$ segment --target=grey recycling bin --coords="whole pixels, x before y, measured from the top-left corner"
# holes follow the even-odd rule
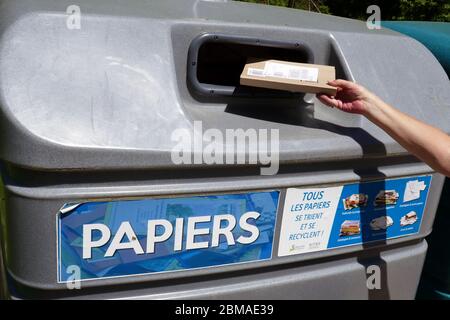
[[[7,298],[26,299],[38,298],[223,299],[414,299],[427,247],[424,237],[430,233],[444,178],[408,153],[380,129],[359,115],[349,115],[324,106],[312,95],[239,87],[239,74],[248,58],[270,58],[335,66],[337,77],[359,82],[401,110],[450,133],[449,83],[447,76],[431,53],[417,41],[389,30],[369,30],[364,22],[288,9],[225,1],[80,0],[76,1],[28,0],[1,0],[0,5],[0,149],[2,186],[1,205],[2,291]],[[206,149],[192,147],[192,141],[208,146],[207,131],[218,137],[240,130],[250,135],[233,146],[236,157],[250,157],[263,140],[259,133],[270,133],[272,162],[236,162],[203,158]],[[216,141],[215,148],[227,147],[230,141]],[[260,138],[257,143],[250,136],[252,132]]]

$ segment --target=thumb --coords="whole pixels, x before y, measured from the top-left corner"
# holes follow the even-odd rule
[[[332,81],[327,82],[327,84],[336,87],[338,87],[346,89],[350,89],[354,87],[355,85],[355,83],[345,80],[341,79],[337,79]]]

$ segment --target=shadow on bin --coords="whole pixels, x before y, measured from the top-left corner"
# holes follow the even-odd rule
[[[313,118],[313,105],[302,100],[286,106],[286,104],[279,108],[273,108],[273,106],[236,103],[232,103],[227,105],[225,112],[262,120],[329,131],[341,135],[350,137],[358,143],[361,147],[363,155],[363,160],[370,152],[382,155],[386,155],[386,150],[384,144],[364,130],[358,127],[347,127]],[[368,255],[365,251],[386,244],[387,235],[377,238],[377,242],[370,242],[371,234],[370,222],[371,222],[370,216],[368,212],[360,214],[361,233],[364,250],[358,254],[357,260],[365,268],[367,281],[368,297],[369,300],[390,299],[387,275],[388,275],[387,264],[383,259],[379,252],[375,251],[375,254]],[[379,189],[386,190],[385,180],[386,176],[375,167],[366,169],[354,168],[354,172],[360,177],[360,181],[366,181],[376,177]],[[378,266],[380,270],[379,288],[369,288],[372,278],[371,273],[367,273],[368,267],[373,266]],[[368,184],[359,184],[359,193],[365,194],[369,194],[369,188]],[[379,206],[377,212],[377,216],[387,216],[386,206]],[[369,199],[369,201],[374,201],[374,199]]]

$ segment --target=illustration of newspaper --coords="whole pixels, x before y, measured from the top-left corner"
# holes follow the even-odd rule
[[[375,199],[374,204],[376,206],[388,205],[392,205],[396,204],[399,197],[399,193],[395,190],[380,190]]]
[[[340,237],[354,235],[360,234],[360,221],[356,220],[345,220],[341,225],[340,232]]]
[[[400,225],[402,226],[411,225],[417,222],[417,216],[416,212],[412,211],[401,217],[400,221]]]
[[[403,202],[406,202],[416,200],[420,198],[421,191],[424,191],[426,188],[426,184],[422,181],[417,180],[407,181],[404,193]]]
[[[345,210],[351,210],[355,208],[361,207],[365,207],[367,205],[368,197],[366,194],[358,193],[360,194],[353,194],[346,198],[341,201],[343,201],[343,205]]]
[[[381,216],[379,217],[374,219],[370,222],[370,226],[372,230],[376,231],[377,230],[385,230],[389,227],[393,225],[393,219],[389,216]]]

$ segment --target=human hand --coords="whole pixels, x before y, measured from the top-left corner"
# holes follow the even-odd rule
[[[317,98],[323,103],[328,106],[337,108],[345,112],[359,114],[366,114],[374,103],[376,97],[365,88],[353,82],[338,79],[333,81],[328,82],[328,84],[337,88],[337,93],[334,97],[323,94],[317,94]]]

